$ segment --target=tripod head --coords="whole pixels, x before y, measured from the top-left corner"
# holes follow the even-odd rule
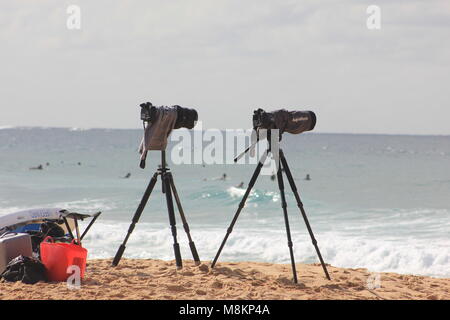
[[[267,139],[269,152],[272,148],[272,136],[272,130],[276,131],[278,134],[278,142],[282,140],[282,133],[280,130],[276,129],[263,129],[257,128],[253,131],[256,135],[256,140],[240,154],[234,158],[234,163],[237,163],[246,153],[250,151],[252,152],[258,143],[258,142],[262,140]],[[253,135],[252,133],[252,137],[253,139]],[[264,135],[265,132],[265,137]]]

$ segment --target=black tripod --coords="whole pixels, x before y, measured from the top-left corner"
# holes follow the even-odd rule
[[[287,205],[285,197],[284,186],[282,171],[284,170],[299,208],[318,256],[326,276],[328,280],[331,280],[325,264],[323,260],[311,227],[309,223],[292,175],[283,152],[280,147],[279,152],[279,157],[277,169],[277,178],[281,199],[281,203],[283,211],[291,262],[294,283],[297,283],[297,275],[293,251],[293,247],[287,211]],[[258,177],[267,157],[271,152],[271,130],[267,131],[268,148],[263,155],[254,172],[243,198],[240,203],[237,211],[230,225],[218,251],[211,266],[213,269],[226,242],[233,229],[242,209],[244,208],[246,200]]]
[[[201,263],[194,243],[191,237],[189,228],[174,182],[172,174],[166,164],[165,152],[163,149],[161,156],[161,166],[153,175],[137,209],[134,215],[126,236],[123,242],[117,252],[112,263],[113,266],[117,266],[123,254],[126,247],[126,244],[138,221],[144,209],[157,180],[158,175],[161,175],[162,185],[162,192],[165,193],[166,197],[169,219],[172,234],[174,241],[173,245],[177,268],[182,269],[182,262],[179,244],[177,241],[177,235],[176,222],[173,203],[172,193],[173,193],[182,220],[183,226],[188,238],[190,247],[194,260],[197,265]]]

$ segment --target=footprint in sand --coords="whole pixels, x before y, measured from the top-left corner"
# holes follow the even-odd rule
[[[222,289],[224,285],[222,285],[224,284],[220,281],[217,280],[213,282],[211,286],[212,287],[218,289]]]
[[[201,295],[206,295],[207,294],[206,291],[202,290],[196,290],[196,294]]]
[[[324,285],[319,288],[325,288],[333,290],[337,289],[341,289],[341,287],[339,285],[335,284],[326,284],[328,285]]]
[[[295,284],[292,280],[285,277],[280,277],[275,281],[284,286],[293,287],[300,289],[303,289],[307,287],[302,283],[299,283]]]
[[[151,275],[146,273],[138,272],[137,271],[136,276],[143,277],[151,277]]]
[[[209,267],[207,265],[203,264],[201,264],[198,268],[199,270],[205,273],[209,272]]]
[[[167,285],[166,287],[169,291],[180,292],[187,291],[188,289],[180,285]]]
[[[256,280],[252,281],[251,285],[254,286],[262,286],[264,284],[263,281],[259,280]]]

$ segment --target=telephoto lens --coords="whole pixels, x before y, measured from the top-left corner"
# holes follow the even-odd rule
[[[314,112],[310,111],[290,111],[283,109],[270,112],[267,112],[262,109],[258,109],[254,111],[253,120],[253,125],[255,130],[260,128],[263,129],[279,129],[281,133],[286,132],[294,134],[299,134],[303,132],[313,130],[316,124],[316,116]]]
[[[177,119],[174,126],[174,129],[184,128],[191,129],[194,127],[198,119],[198,115],[196,110],[195,109],[185,108],[177,105],[173,106],[176,107],[177,111]]]
[[[293,134],[299,134],[303,132],[313,130],[316,124],[316,116],[314,112],[310,111],[287,111],[282,121],[284,122],[284,131]]]

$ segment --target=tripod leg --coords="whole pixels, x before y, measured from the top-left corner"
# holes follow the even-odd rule
[[[189,245],[196,265],[200,265],[200,259],[195,245],[190,234],[190,229],[182,207],[180,199],[178,195],[178,193],[175,186],[173,177],[171,173],[167,173],[170,183],[171,188],[181,217],[184,229],[187,235],[189,241]]]
[[[239,205],[237,212],[236,212],[232,221],[223,240],[219,249],[211,265],[211,268],[214,268],[215,265],[226,242],[233,229],[234,226],[239,216],[241,211],[244,207],[248,196],[256,181],[258,176],[259,176],[261,169],[267,157],[268,152],[266,151],[259,162],[250,181],[247,189]]]
[[[283,213],[285,222],[285,226],[287,235],[288,244],[290,255],[292,269],[293,275],[293,279],[294,283],[297,283],[297,276],[294,256],[293,251],[293,246],[290,229],[288,216],[287,211],[287,205],[285,197],[283,177],[282,174],[281,167],[279,164],[278,168],[277,175],[278,184],[280,192],[282,209],[283,209]]]
[[[314,236],[312,229],[310,225],[305,211],[296,186],[292,175],[283,152],[280,148],[279,153],[280,158],[291,188],[294,195],[296,199],[297,204],[300,210],[306,226],[320,261],[325,274],[328,280],[331,280],[325,264],[324,262],[318,246],[317,241]]]
[[[126,247],[126,244],[130,236],[134,229],[136,224],[139,220],[142,213],[144,209],[157,180],[158,173],[155,173],[151,179],[148,186],[134,215],[126,236],[123,242],[119,248],[113,260],[112,265],[117,266],[120,261]]]
[[[169,220],[171,226],[171,230],[174,241],[173,245],[177,268],[180,269],[182,268],[182,262],[179,243],[177,241],[177,235],[176,222],[173,203],[171,188],[170,183],[170,173],[162,172],[162,178],[164,187],[164,191],[166,195],[167,206],[168,210]]]

